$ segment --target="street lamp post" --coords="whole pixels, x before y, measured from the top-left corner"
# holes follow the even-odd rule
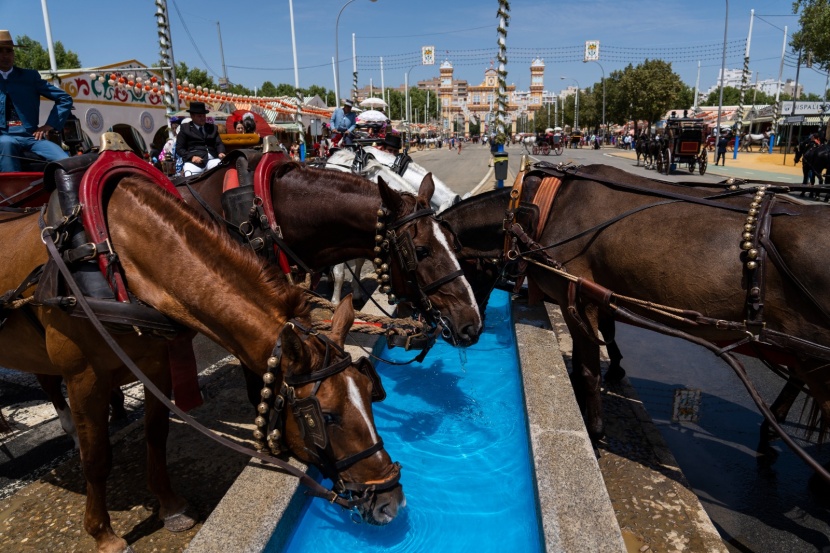
[[[603,131],[602,135],[604,140],[606,132],[607,132],[606,127],[605,113],[606,103],[605,77],[604,69],[600,62],[596,60],[584,60],[584,62],[590,61],[596,63],[600,66],[602,73],[602,87],[603,93],[602,116],[602,125]]]
[[[578,119],[579,113],[579,99],[580,85],[578,81],[574,78],[569,78],[577,84],[577,88],[575,100],[574,130],[574,131],[579,130],[579,123]],[[568,77],[563,76],[559,77],[563,80],[569,79]]]
[[[723,100],[723,95],[725,72],[725,65],[727,42],[728,18],[729,5],[728,0],[725,0],[726,6],[726,10],[722,56],[721,74],[720,83],[719,102],[717,116],[717,125],[716,136],[720,139],[721,128],[721,116]]]
[[[335,30],[335,93],[336,107],[340,106],[339,95],[340,82],[339,75],[339,19],[345,8],[356,0],[348,0],[341,8],[336,19]],[[376,2],[378,0],[369,0],[372,2]]]

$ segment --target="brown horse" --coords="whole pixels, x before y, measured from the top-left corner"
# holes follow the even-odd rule
[[[681,192],[691,197],[701,198],[719,194],[723,189],[686,189],[632,175],[607,166],[580,167],[580,177],[565,174],[540,236],[535,239],[570,275],[590,280],[618,294],[696,312],[724,325],[685,323],[635,307],[629,309],[713,343],[730,345],[746,337],[753,330],[742,325],[748,316],[744,250],[747,216],[753,198],[747,194],[719,201],[738,211],[658,196]],[[830,247],[830,224],[824,207],[799,205],[777,197],[773,202],[782,214],[773,216],[768,237],[779,253],[782,262],[767,261],[762,285],[763,322],[766,328],[826,347],[830,345],[830,299],[814,292],[829,289],[830,272],[814,255]],[[599,344],[595,331],[601,321],[598,308],[569,300],[570,281],[531,263],[526,270],[531,289],[537,289],[563,307],[562,311],[574,340],[573,379],[589,433],[596,438],[603,434],[600,393]],[[508,189],[475,196],[445,211],[443,217],[454,229],[462,245],[459,256],[479,299],[485,298],[505,264],[503,221],[509,195]],[[782,361],[795,382],[805,382],[822,420],[816,422],[826,429],[830,418],[830,379],[824,352],[816,352],[785,339],[773,345],[757,338],[743,352]],[[538,188],[541,176],[531,173],[523,179],[526,191]],[[726,320],[739,322],[727,329]],[[621,185],[640,187],[639,192]]]
[[[454,253],[455,238],[450,230],[434,217],[429,206],[435,187],[430,173],[425,176],[417,196],[392,190],[381,178],[377,184],[354,174],[313,168],[287,161],[268,174],[270,181],[256,185],[269,192],[272,208],[266,215],[278,225],[285,243],[313,271],[358,258],[374,259],[377,266],[388,265],[391,269],[386,289],[398,300],[413,304],[427,316],[439,320],[444,327],[444,337],[455,344],[465,346],[476,343],[482,328],[481,317],[469,285],[462,273]],[[178,187],[186,201],[209,216],[205,206],[216,213],[223,213],[222,198],[225,175],[222,170],[215,170],[209,177],[190,182],[190,188]],[[398,239],[389,252],[379,252],[379,246],[390,242],[380,235],[378,224],[397,228]],[[414,249],[403,262],[399,245],[408,241],[407,235],[411,238]],[[384,223],[379,220],[379,211],[388,210]],[[266,153],[258,163],[263,164],[272,153]],[[194,198],[192,191],[197,192],[200,202]]]
[[[269,367],[279,381],[293,387],[291,396],[299,401],[317,399],[327,425],[333,424],[325,450],[311,444],[302,436],[308,433],[299,414],[285,415],[283,437],[289,452],[305,463],[313,464],[348,488],[367,489],[366,501],[357,506],[365,520],[382,525],[390,521],[405,502],[398,480],[399,469],[382,447],[371,414],[371,381],[357,366],[348,362],[334,375],[319,375],[327,363],[341,360],[343,354],[338,354],[355,316],[349,300],[335,313],[328,341],[304,336],[296,329],[308,324],[309,310],[301,290],[283,285],[281,278],[251,253],[242,251],[224,232],[200,217],[180,201],[143,178],[122,175],[111,185],[106,214],[111,238],[131,294],[178,323],[217,342],[262,375]],[[29,304],[37,325],[18,308],[4,313],[8,318],[0,333],[0,366],[58,376],[66,381],[74,421],[79,434],[82,467],[88,485],[84,526],[101,552],[112,553],[128,549],[126,542],[113,532],[106,506],[106,479],[112,462],[106,422],[110,389],[134,380],[119,357],[104,348],[87,320],[70,317],[61,307]],[[170,530],[183,530],[195,524],[184,499],[173,491],[165,463],[168,410],[160,400],[147,393],[145,414],[149,487],[160,500],[159,515]],[[47,261],[36,216],[5,216],[0,219],[0,290],[15,289],[34,267]],[[125,332],[117,335],[118,343],[157,387],[169,396],[171,389],[167,341],[147,332]],[[278,339],[282,356],[273,357]]]

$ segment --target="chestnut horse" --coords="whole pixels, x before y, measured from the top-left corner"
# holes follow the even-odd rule
[[[482,329],[481,316],[469,285],[462,273],[454,252],[455,236],[431,211],[430,204],[434,189],[430,173],[424,177],[417,196],[392,190],[381,178],[375,183],[354,174],[313,168],[293,162],[280,163],[271,176],[271,182],[259,184],[270,192],[272,208],[268,215],[279,227],[284,242],[308,268],[315,271],[357,258],[375,259],[378,266],[388,265],[390,280],[379,283],[398,300],[410,303],[427,315],[440,319],[445,331],[442,335],[454,344],[465,346],[476,343]],[[205,205],[216,213],[221,213],[224,176],[221,170],[215,170],[209,177],[189,182],[190,189],[181,185],[177,187],[186,201],[210,217]],[[398,242],[406,242],[410,236],[414,249],[410,268],[404,267],[398,247],[379,235],[380,213],[385,210],[386,228],[397,227]],[[396,251],[378,252],[383,244]],[[198,202],[191,192],[198,194]]]
[[[337,310],[328,339],[306,336],[297,330],[309,324],[309,309],[302,290],[282,284],[282,278],[250,252],[245,252],[223,231],[145,178],[121,174],[111,186],[106,213],[111,240],[132,295],[176,322],[217,342],[262,376],[267,370],[286,386],[293,386],[291,398],[316,400],[325,416],[325,427],[333,423],[325,450],[309,443],[300,413],[284,414],[283,441],[289,452],[304,463],[314,464],[335,481],[366,491],[366,501],[357,506],[364,519],[380,525],[389,522],[405,502],[398,480],[399,466],[390,460],[375,429],[371,411],[372,380],[345,358],[341,348],[355,316],[350,301]],[[130,551],[127,543],[112,530],[106,504],[106,481],[112,459],[106,421],[110,389],[133,380],[124,363],[111,351],[104,349],[89,320],[70,317],[60,306],[29,303],[36,324],[20,308],[5,311],[6,323],[0,331],[0,365],[18,370],[60,376],[66,381],[73,417],[79,435],[81,463],[88,487],[84,528],[95,539],[99,553]],[[149,486],[160,502],[159,515],[169,530],[185,530],[195,523],[184,499],[173,491],[165,462],[169,411],[162,401],[147,392],[145,414]],[[36,216],[0,216],[0,290],[14,290],[36,266],[48,261]],[[118,333],[117,341],[150,380],[168,396],[171,391],[167,341],[147,332]],[[342,371],[321,374],[327,363],[343,360]]]
[[[692,310],[715,321],[738,321],[727,330],[716,325],[682,322],[635,307],[630,310],[716,344],[737,343],[753,331],[740,322],[748,320],[746,281],[742,246],[747,243],[747,214],[754,199],[746,194],[719,201],[739,211],[659,195],[681,193],[701,199],[724,192],[720,189],[699,187],[688,189],[636,176],[604,165],[579,168],[580,177],[566,173],[537,241],[571,275],[593,281],[615,293],[685,310]],[[830,297],[818,292],[830,288],[830,270],[814,254],[830,247],[830,224],[825,207],[799,205],[776,196],[772,204],[781,213],[773,216],[768,237],[781,259],[766,261],[762,283],[764,327],[827,348],[830,344]],[[530,285],[560,305],[574,342],[572,377],[590,436],[597,438],[603,434],[600,388],[599,342],[595,332],[601,322],[599,310],[591,305],[581,307],[568,297],[569,281],[535,264],[529,264],[526,272]],[[479,300],[484,300],[505,266],[503,222],[509,199],[510,189],[474,196],[445,211],[443,216],[457,234],[462,246],[458,255]],[[742,353],[776,359],[785,364],[793,382],[805,382],[821,420],[810,421],[824,431],[830,421],[830,375],[827,371],[827,350],[818,351],[784,338],[774,345],[756,338]],[[540,176],[531,172],[523,181],[526,191],[539,186]],[[788,399],[781,397],[773,408],[776,419],[786,412]],[[639,192],[623,185],[639,187]]]

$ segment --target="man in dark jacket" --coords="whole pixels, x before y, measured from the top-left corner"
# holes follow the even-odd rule
[[[176,152],[184,161],[183,172],[185,176],[195,175],[216,166],[225,155],[225,147],[219,135],[216,125],[206,122],[206,116],[208,112],[204,103],[193,101],[188,110],[192,120],[188,123],[180,126],[176,142]]]
[[[723,167],[725,164],[726,152],[729,140],[726,135],[720,135],[717,142],[717,152],[715,165],[717,166],[719,161]]]
[[[21,170],[20,158],[23,152],[29,151],[49,161],[66,158],[68,154],[58,145],[48,140],[48,135],[51,130],[61,131],[70,114],[73,102],[70,95],[61,89],[45,81],[37,71],[14,66],[15,50],[20,45],[15,45],[8,30],[0,30],[0,172],[15,172]],[[46,123],[40,127],[39,123],[40,101],[42,96],[55,102]]]

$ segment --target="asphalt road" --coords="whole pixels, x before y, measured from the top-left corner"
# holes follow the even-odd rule
[[[689,344],[621,325],[617,338],[624,355],[623,366],[710,516],[733,552],[830,551],[830,533],[827,490],[816,492],[810,488],[810,472],[785,446],[778,446],[780,454],[772,465],[759,462],[754,453],[761,417],[741,385],[728,368],[709,353]],[[0,406],[16,425],[16,433],[0,442],[0,503],[5,502],[12,493],[72,454],[72,441],[64,436],[32,378],[0,368]],[[478,145],[465,145],[460,154],[447,149],[413,152],[414,161],[426,167],[461,196],[490,189],[495,183],[489,163],[489,148]],[[565,150],[561,156],[534,157],[548,161],[579,164],[606,163],[641,175],[655,175],[627,159],[616,157],[613,149],[596,151],[587,149]],[[676,388],[701,389],[700,421],[696,424],[671,423],[671,404]],[[757,363],[749,362],[748,371],[768,402],[773,401],[781,382]],[[225,365],[221,361],[227,354],[206,340],[200,340],[197,353],[205,375]],[[701,177],[684,171],[660,179],[717,182],[739,170],[726,166]],[[115,426],[114,433],[141,416],[141,389],[127,390],[130,419]],[[520,146],[507,147],[510,167],[506,184],[512,184],[523,152]],[[830,454],[806,443],[822,462],[830,462]]]

